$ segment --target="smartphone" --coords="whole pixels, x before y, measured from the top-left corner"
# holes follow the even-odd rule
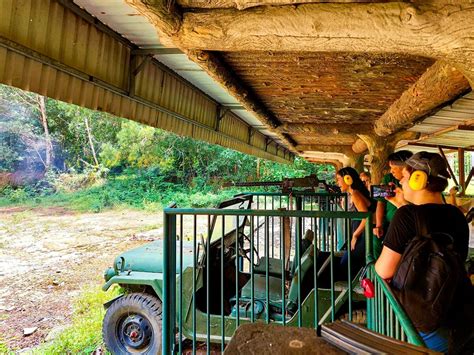
[[[371,185],[371,194],[372,198],[380,198],[391,197],[395,196],[395,186],[393,185]]]

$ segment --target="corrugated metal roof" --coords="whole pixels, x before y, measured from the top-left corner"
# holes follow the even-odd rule
[[[138,68],[139,57],[137,61],[131,54],[135,47],[128,41],[106,27],[68,1],[26,0],[20,3],[13,0],[2,1],[3,8],[0,14],[0,82],[66,102],[132,119],[139,122],[241,151],[281,162],[291,160],[292,156],[284,147],[266,144],[267,140],[262,134],[250,132],[247,124],[229,111],[222,117],[217,117],[219,106],[216,101],[170,70],[155,61],[146,61],[133,76],[131,68]]]
[[[74,0],[75,3],[97,18],[115,31],[141,48],[158,48],[162,46],[155,28],[147,19],[122,0]],[[182,77],[207,94],[219,103],[223,105],[239,105],[240,103],[232,96],[221,85],[217,83],[195,63],[188,59],[187,55],[181,54],[167,54],[165,55],[156,55],[153,57],[162,63]],[[261,122],[252,114],[246,111],[245,113],[239,110],[239,112],[233,112],[240,118],[257,130],[260,130]],[[274,133],[269,136],[275,138]]]
[[[261,149],[266,157],[278,150],[273,143],[269,145],[263,134],[279,142],[276,135],[265,128],[253,114],[240,108],[232,108],[220,124],[221,133],[213,132],[212,119],[216,120],[216,102],[223,106],[236,107],[241,105],[223,87],[213,81],[198,65],[191,61],[183,54],[154,55],[156,59],[178,74],[183,80],[161,66],[159,70],[148,65],[137,77],[136,91],[149,103],[137,102],[125,97],[130,89],[127,82],[130,65],[131,46],[120,35],[142,48],[163,48],[155,29],[147,20],[122,0],[75,0],[74,2],[118,33],[109,34],[95,28],[89,29],[89,23],[97,21],[83,21],[65,13],[62,4],[71,5],[69,1],[29,0],[20,3],[10,0],[3,2],[0,25],[0,31],[5,38],[54,60],[59,64],[55,67],[8,49],[0,51],[0,68],[4,68],[4,82],[44,94],[53,92],[59,98],[88,107],[112,111],[118,114],[136,117],[146,123],[197,137],[220,144],[225,141],[227,146],[248,145],[244,149],[250,150]],[[409,129],[423,134],[418,143],[469,148],[474,148],[473,124],[474,114],[474,94],[470,93]],[[173,121],[167,108],[184,117],[191,117],[197,128],[192,125],[189,120]],[[164,83],[161,90],[143,84],[145,78]],[[70,77],[60,70],[62,63],[72,69]],[[251,135],[243,123],[247,123],[260,133]],[[197,92],[189,83],[202,90],[206,95]],[[116,92],[109,93],[107,85],[114,87]],[[231,113],[241,118],[243,122],[231,117]],[[199,109],[193,110],[195,101],[199,103]],[[98,44],[86,47],[90,43]],[[90,87],[91,83],[99,87]],[[182,104],[181,98],[187,102]]]
[[[160,44],[158,36],[154,27],[150,24],[148,20],[122,0],[73,0],[76,4],[94,16],[121,35],[140,47],[144,48],[152,46],[156,46]]]
[[[398,148],[409,149],[414,151],[425,150],[437,151],[436,146],[453,147],[459,147],[469,149],[474,149],[474,92],[471,92],[435,113],[409,129],[411,131],[418,132],[422,135],[418,140],[409,142],[401,142]],[[422,148],[415,145],[416,143],[423,144]],[[426,145],[431,145],[435,146],[432,150]]]

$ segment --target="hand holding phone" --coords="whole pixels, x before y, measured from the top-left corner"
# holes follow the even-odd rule
[[[379,199],[389,197],[394,197],[395,195],[395,185],[371,185],[371,194],[372,198],[377,199]]]

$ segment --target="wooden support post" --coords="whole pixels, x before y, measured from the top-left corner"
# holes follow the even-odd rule
[[[131,54],[130,58],[128,75],[127,90],[129,97],[133,97],[135,93],[135,75],[133,74],[136,64],[136,56]]]
[[[471,180],[474,174],[474,167],[471,167],[470,173],[469,173],[467,178],[466,179],[466,183],[465,181],[466,188],[468,187]]]
[[[464,149],[462,148],[458,148],[458,162],[459,178],[459,182],[462,189],[460,194],[461,196],[465,195],[466,183],[464,167],[465,162],[464,155]]]
[[[248,142],[249,146],[251,144],[251,140],[255,133],[255,131],[250,125],[248,128]]]
[[[445,160],[447,165],[448,171],[456,186],[459,186],[459,184],[453,171],[448,161],[442,148],[438,146],[438,149],[441,155],[444,159]]]
[[[370,169],[371,177],[372,184],[378,184],[383,177],[385,169],[388,163],[387,159],[389,154],[393,152],[397,144],[400,140],[413,139],[412,137],[417,136],[417,133],[406,131],[408,132],[401,132],[384,137],[381,137],[375,134],[371,135],[358,135],[367,145],[370,154],[372,158]]]
[[[256,180],[259,181],[260,177],[260,158],[257,158],[256,163]]]
[[[364,154],[358,154],[360,155],[355,155],[355,163],[354,167],[359,173],[363,171],[364,169]]]
[[[216,132],[219,131],[220,127],[220,123],[228,111],[228,109],[224,108],[220,105],[218,105],[216,109],[216,114],[215,127],[214,127]]]
[[[141,62],[137,65],[138,60],[138,56],[134,55],[131,55],[130,58],[129,70],[128,87],[128,92],[129,96],[133,97],[135,93],[135,89],[136,77],[144,68],[146,64],[150,62],[152,58],[152,56],[148,55],[143,58]]]
[[[290,262],[291,242],[291,234],[290,217],[286,216],[284,216],[283,218],[282,216],[283,232],[284,242],[285,262],[285,269],[288,270],[290,269],[289,262]]]
[[[265,152],[269,151],[268,150],[268,146],[271,142],[272,141],[268,138],[265,138]]]
[[[371,176],[371,180],[373,184],[378,184],[382,179],[384,175],[384,171],[387,165],[387,159],[389,154],[394,150],[396,143],[385,138],[382,138],[376,135],[372,135],[368,136],[359,136],[367,145],[371,158],[370,170]]]

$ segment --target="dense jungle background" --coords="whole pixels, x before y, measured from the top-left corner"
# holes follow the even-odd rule
[[[331,166],[311,164],[300,158],[295,159],[294,164],[281,164],[260,159],[234,151],[177,135],[103,113],[90,110],[5,86],[0,86],[0,205],[20,204],[65,206],[82,211],[100,211],[104,209],[121,206],[152,210],[158,210],[172,201],[181,206],[203,207],[213,205],[236,191],[220,188],[225,181],[281,180],[286,177],[301,177],[315,173],[322,179],[333,180],[334,170]]]

